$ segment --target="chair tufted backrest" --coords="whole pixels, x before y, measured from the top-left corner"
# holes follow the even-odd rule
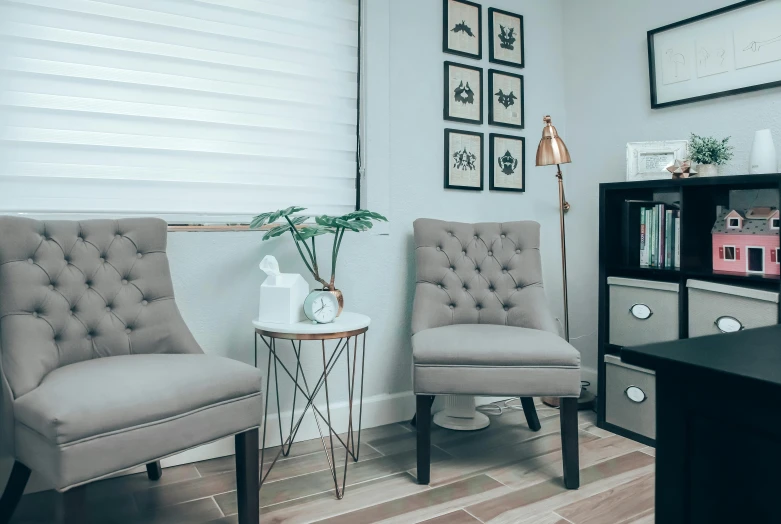
[[[167,226],[163,220],[147,218],[78,221],[38,221],[20,217],[0,216],[0,352],[2,373],[15,399],[36,388],[48,373],[59,367],[95,358],[121,355],[153,353],[202,353],[201,349],[184,323],[174,300],[173,289],[166,252]]]
[[[417,277],[412,323],[413,334],[426,329],[457,324],[496,324],[545,330],[558,333],[557,325],[548,308],[542,282],[541,259],[539,250],[540,227],[537,222],[529,221],[469,224],[429,219],[419,219],[414,222],[414,234],[416,249]]]

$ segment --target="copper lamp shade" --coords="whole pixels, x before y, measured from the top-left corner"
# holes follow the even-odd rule
[[[564,164],[571,162],[571,158],[568,150],[565,144],[558,134],[556,128],[552,125],[550,115],[543,118],[546,125],[543,130],[542,138],[538,147],[536,158],[536,166],[542,166]]]

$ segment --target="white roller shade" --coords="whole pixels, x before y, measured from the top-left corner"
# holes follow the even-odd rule
[[[0,108],[0,212],[50,215],[159,215],[178,222],[243,222],[256,213],[296,204],[310,209],[310,213],[338,214],[355,209],[358,72],[358,0],[0,0]]]

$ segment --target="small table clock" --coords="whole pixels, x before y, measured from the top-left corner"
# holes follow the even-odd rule
[[[328,291],[317,290],[310,293],[305,299],[303,309],[307,318],[313,322],[324,324],[333,322],[336,318],[339,309],[339,305],[336,296],[332,293]]]

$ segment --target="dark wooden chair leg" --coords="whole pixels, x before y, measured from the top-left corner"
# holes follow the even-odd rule
[[[520,397],[521,404],[529,427],[532,431],[539,431],[541,427],[534,403],[533,398],[531,397]]]
[[[579,483],[578,412],[578,398],[561,398],[560,407],[560,413],[564,482],[566,489],[579,489]]]
[[[257,428],[235,436],[237,488],[238,516],[239,524],[259,524],[259,432]]]
[[[411,420],[410,423],[411,426],[416,427],[416,423],[417,415],[416,413]],[[431,396],[432,402],[432,404],[436,396]]]
[[[30,469],[20,462],[16,461],[14,464],[4,491],[0,500],[0,524],[8,524],[23,494],[31,473]]]
[[[146,464],[147,473],[149,480],[156,481],[160,479],[162,475],[162,469],[160,461],[156,461],[151,463]]]
[[[427,395],[416,395],[416,414],[417,422],[416,426],[417,434],[417,479],[419,484],[427,485],[430,481],[430,454],[431,406],[435,397]]]
[[[79,486],[61,494],[59,500],[57,522],[64,524],[83,524],[88,521],[86,497],[86,486]]]

